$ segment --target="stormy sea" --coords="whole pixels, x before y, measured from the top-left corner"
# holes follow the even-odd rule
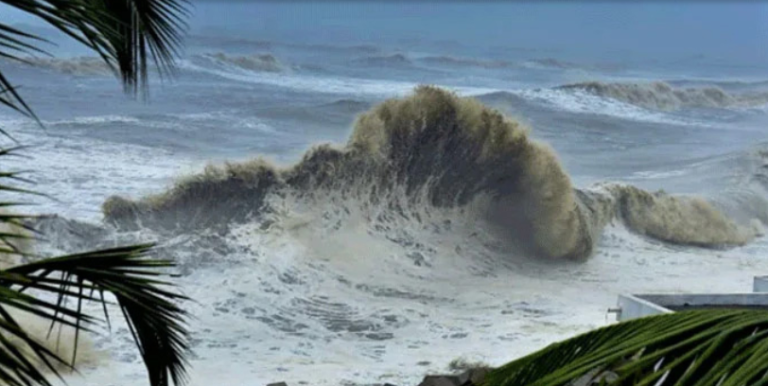
[[[37,198],[30,212],[53,215],[35,223],[44,237],[32,247],[43,256],[139,242],[157,242],[156,256],[176,260],[179,290],[194,301],[184,303],[191,316],[191,385],[261,385],[282,380],[291,385],[416,384],[425,374],[443,372],[455,360],[501,364],[578,333],[614,322],[607,312],[619,294],[646,292],[748,292],[752,276],[768,273],[768,243],[763,236],[768,219],[768,36],[751,15],[764,4],[640,5],[598,2],[584,5],[519,3],[305,3],[195,2],[185,47],[172,78],[153,73],[148,101],[127,98],[109,68],[61,36],[22,18],[16,22],[54,41],[54,56],[33,58],[27,64],[0,61],[44,125],[0,109],[0,126],[28,148],[5,168],[31,170],[32,188],[57,199]],[[78,373],[64,377],[69,385],[145,385],[144,365],[125,325],[113,320],[110,330],[86,337]],[[696,17],[702,26],[684,24]],[[642,28],[653,19],[652,33]]]

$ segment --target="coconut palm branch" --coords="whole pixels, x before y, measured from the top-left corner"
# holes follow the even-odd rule
[[[152,245],[139,245],[50,258],[0,271],[0,331],[7,336],[13,336],[25,344],[53,374],[58,374],[56,365],[72,366],[77,356],[77,342],[80,331],[88,331],[99,320],[83,312],[83,302],[97,302],[103,306],[105,318],[109,320],[105,291],[113,295],[138,345],[152,385],[182,384],[185,379],[185,360],[182,354],[188,350],[187,331],[182,318],[185,314],[176,302],[187,298],[162,288],[170,284],[158,279],[163,269],[173,266],[173,262],[149,258],[147,254]],[[76,333],[72,362],[68,363],[24,332],[24,328],[5,310],[8,306],[49,320],[58,324],[73,327]],[[11,343],[0,334],[0,380],[9,385],[17,386],[37,384],[50,385],[42,373],[21,354],[17,345]],[[73,299],[72,305],[67,307],[68,299]],[[35,296],[29,295],[34,290]]]
[[[723,310],[712,309],[680,312],[631,320],[595,330],[550,346],[540,351],[507,364],[490,373],[484,382],[488,386],[550,386],[573,385],[575,380],[591,380],[596,384],[629,385],[723,386],[768,385],[768,311],[748,310]]]
[[[25,203],[0,198],[0,255],[17,257],[28,263],[0,270],[0,384],[14,386],[51,385],[43,371],[48,370],[58,377],[61,366],[74,369],[80,331],[88,331],[101,320],[84,312],[83,303],[96,302],[102,305],[105,321],[109,324],[107,293],[111,295],[126,321],[145,363],[152,386],[184,383],[188,345],[184,311],[177,304],[186,298],[168,289],[168,283],[160,280],[173,262],[148,258],[151,245],[139,245],[44,259],[32,255],[22,245],[37,235],[27,221],[34,217],[7,211]],[[172,74],[181,39],[188,5],[187,0],[0,0],[4,4],[36,17],[94,51],[113,69],[128,93],[146,95],[149,68],[154,65],[161,75]],[[72,327],[75,331],[75,343],[71,361],[66,361],[27,332],[24,325],[12,315],[11,308],[52,321],[51,330],[55,325]],[[50,42],[39,36],[4,23],[0,14],[0,60],[25,62],[29,56],[47,55],[45,48]],[[37,120],[35,113],[22,97],[18,88],[4,75],[0,61],[0,105]],[[28,182],[21,172],[0,171],[0,194],[21,197],[38,194],[19,185]],[[21,146],[0,149],[0,160],[19,155]],[[0,133],[13,140],[11,134],[0,129]]]
[[[136,93],[140,90],[147,90],[147,82],[151,59],[162,74],[172,74],[181,41],[181,37],[186,26],[184,19],[188,14],[186,0],[0,0],[0,2],[39,18],[58,30],[93,50],[116,72],[128,92]],[[45,47],[51,43],[41,37],[4,23],[0,20],[0,58],[24,62],[28,55],[47,55]],[[0,104],[32,117],[35,113],[23,100],[18,90],[0,70]]]

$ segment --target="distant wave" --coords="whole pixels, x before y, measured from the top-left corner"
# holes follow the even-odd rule
[[[400,66],[409,66],[413,64],[411,60],[407,56],[403,54],[397,53],[397,54],[378,56],[371,56],[359,59],[355,62],[366,65],[373,66],[395,67]]]
[[[253,72],[284,72],[290,69],[271,54],[237,55],[230,55],[223,53],[196,54],[189,59],[193,62],[205,66],[227,70],[235,69]],[[73,58],[24,58],[28,65],[38,68],[55,71],[76,76],[103,76],[112,75],[113,71],[101,58],[93,57],[75,57]]]
[[[112,70],[101,58],[93,57],[75,57],[73,58],[25,58],[25,61],[34,67],[55,71],[76,76],[106,76],[114,74]]]
[[[574,63],[553,58],[542,58],[540,59],[534,59],[526,61],[526,64],[535,66],[540,67],[563,69],[579,68],[580,66]]]
[[[551,148],[530,138],[525,127],[470,98],[462,98],[438,88],[421,86],[410,97],[388,100],[359,116],[347,145],[340,149],[325,144],[310,150],[295,166],[280,169],[262,160],[208,167],[204,173],[184,178],[168,191],[136,201],[114,196],[105,202],[103,208],[107,222],[125,230],[149,227],[165,233],[224,226],[253,221],[269,228],[270,216],[280,216],[281,208],[275,202],[290,196],[317,210],[327,208],[335,213],[332,218],[362,211],[370,223],[371,232],[398,232],[402,229],[445,229],[445,221],[469,222],[476,232],[482,232],[513,249],[544,258],[581,260],[589,257],[597,246],[603,227],[612,221],[618,221],[637,233],[671,243],[709,247],[743,245],[761,232],[755,224],[738,224],[703,198],[650,193],[629,185],[604,184],[588,189],[576,189]],[[326,224],[330,230],[341,228],[339,219]],[[319,213],[317,219],[327,219],[329,214]],[[441,219],[439,224],[429,224],[431,218]]]
[[[606,83],[597,81],[565,85],[557,88],[561,90],[580,91],[603,97],[614,99],[637,106],[649,109],[667,111],[672,111],[684,108],[714,108],[751,107],[763,105],[768,103],[768,92],[748,93],[729,93],[717,87],[677,88],[663,82],[635,83]]]
[[[209,47],[215,47],[215,49],[240,49],[263,50],[268,50],[273,48],[276,44],[274,41],[249,39],[241,37],[226,36],[206,35],[192,35],[188,37],[188,43],[191,45],[197,45],[208,48]]]
[[[330,109],[335,111],[346,112],[360,112],[368,109],[372,105],[368,102],[358,100],[346,99],[341,99],[321,106],[324,108]]]
[[[256,72],[285,72],[288,68],[280,62],[277,58],[270,54],[236,55],[230,55],[223,53],[213,53],[211,54],[204,54],[196,56],[192,59],[205,62],[219,66],[232,67],[244,70]]]
[[[514,66],[511,63],[504,61],[485,60],[469,58],[446,56],[428,56],[419,60],[425,63],[436,65],[462,67],[476,67],[492,69],[499,68],[505,68]]]
[[[413,83],[404,81],[357,78],[353,77],[333,76],[303,73],[287,76],[283,73],[246,71],[230,65],[219,66],[211,64],[210,60],[206,62],[196,61],[186,61],[180,63],[180,67],[186,70],[205,73],[239,82],[270,85],[290,89],[332,94],[338,94],[371,95],[379,97],[385,97],[406,94],[417,85]],[[451,87],[456,91],[465,95],[476,95],[494,91],[486,88]]]
[[[661,123],[673,125],[694,125],[703,128],[711,123],[682,117],[674,117],[659,111],[644,108],[611,98],[607,98],[581,91],[574,92],[557,88],[535,88],[533,89],[522,89],[507,91],[496,91],[480,95],[476,97],[491,106],[504,109],[528,104],[543,105],[561,110],[579,114],[601,115],[614,117],[619,119]]]
[[[668,80],[665,82],[674,87],[694,87],[698,88],[707,87],[712,87],[721,88],[728,91],[736,91],[740,92],[753,91],[765,91],[768,87],[768,80],[726,80],[704,79],[676,79],[672,80]]]
[[[318,51],[341,52],[364,53],[374,53],[382,51],[378,47],[371,45],[342,45],[320,44],[304,43],[250,39],[240,37],[226,36],[190,35],[190,43],[209,48],[214,47],[217,49],[227,48],[235,50],[241,50],[245,48],[256,50],[270,50],[277,46],[304,49]]]

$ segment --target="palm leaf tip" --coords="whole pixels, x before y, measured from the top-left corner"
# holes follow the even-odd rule
[[[184,383],[185,377],[188,332],[184,321],[187,315],[176,305],[187,298],[162,288],[166,284],[156,279],[161,270],[174,264],[145,258],[150,246],[136,246],[58,257],[0,270],[0,383],[12,386],[50,385],[38,368],[29,361],[7,337],[13,336],[29,347],[32,354],[57,375],[57,364],[67,363],[57,354],[30,337],[4,307],[16,308],[34,315],[75,329],[73,360],[77,357],[79,331],[88,329],[96,320],[82,312],[82,301],[101,301],[108,324],[109,318],[103,292],[112,292],[132,332],[148,370],[152,386]],[[172,74],[185,25],[187,0],[0,0],[4,4],[36,17],[88,47],[109,64],[121,78],[126,90],[135,93],[141,90],[147,91],[149,65],[150,59],[158,68],[161,76]],[[45,40],[0,23],[0,58],[23,61],[22,55],[45,53],[37,46]],[[32,110],[21,97],[16,86],[0,71],[0,104],[37,120]],[[0,231],[0,254],[25,256],[16,242],[24,238],[7,231]],[[34,193],[0,181],[0,191],[28,194]],[[28,290],[52,294],[58,300],[50,301],[26,294]],[[20,219],[0,214],[0,224],[20,225]],[[18,176],[0,172],[1,178],[18,180]],[[75,300],[75,308],[67,308],[67,298]],[[0,156],[9,154],[8,150],[0,149]],[[0,134],[13,138],[0,127]],[[100,298],[93,298],[92,293],[98,293]]]
[[[96,41],[103,51],[104,56],[117,71],[121,78],[126,91],[135,93],[139,90],[147,90],[149,63],[151,58],[162,77],[173,75],[175,66],[175,59],[179,53],[183,34],[187,27],[184,19],[188,14],[189,1],[185,0],[123,0],[119,1],[97,0],[85,0],[92,11],[91,26],[105,39]]]
[[[152,245],[141,245],[131,247],[109,249],[48,259],[8,269],[0,279],[0,283],[9,286],[52,293],[58,297],[57,302],[43,302],[34,304],[41,310],[46,312],[48,317],[60,323],[66,323],[77,331],[85,329],[96,321],[82,313],[82,301],[96,301],[104,304],[105,316],[108,320],[106,302],[102,294],[106,292],[113,294],[135,340],[148,371],[151,386],[182,385],[186,380],[187,357],[189,349],[186,320],[187,315],[177,303],[188,298],[164,288],[168,284],[156,279],[163,268],[175,266],[172,262],[152,259],[147,255]],[[75,300],[75,309],[65,306],[67,297]]]
[[[26,0],[2,0],[1,2],[41,19],[50,25],[94,51],[120,76],[126,91],[136,93],[140,90],[147,90],[150,61],[154,63],[162,76],[172,75],[187,26],[185,19],[189,16],[190,1],[186,0],[71,0],[67,1],[51,0],[30,1]],[[26,33],[9,25],[0,23],[0,56],[13,60],[24,61],[23,55],[48,54],[38,46],[47,41],[33,34]],[[0,72],[0,103],[35,119],[34,114],[8,79]]]
[[[768,383],[768,311],[744,310],[697,310],[654,316],[625,322],[599,329],[550,346],[538,352],[505,365],[489,374],[485,384],[489,386],[505,386],[522,385],[553,386],[570,385],[573,381],[585,377],[611,377],[611,384],[632,385],[656,385],[662,378],[665,385],[694,386],[705,385],[738,386]]]

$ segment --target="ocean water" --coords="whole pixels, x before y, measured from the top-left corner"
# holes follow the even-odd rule
[[[498,365],[559,340],[612,322],[607,312],[621,292],[741,292],[750,290],[752,277],[768,270],[768,245],[762,235],[768,220],[768,130],[768,35],[765,4],[487,3],[257,2],[195,2],[185,48],[174,79],[153,79],[148,103],[127,98],[110,72],[83,50],[20,14],[6,13],[15,23],[51,37],[55,58],[33,59],[34,66],[0,62],[44,123],[44,128],[7,111],[0,112],[0,125],[30,149],[5,167],[34,171],[35,188],[58,199],[38,199],[30,211],[60,216],[38,223],[48,241],[35,247],[46,254],[146,240],[159,242],[158,255],[179,261],[179,290],[196,301],[188,303],[192,342],[190,385],[258,385],[281,380],[293,385],[416,384],[424,374],[446,371],[449,361],[460,358]],[[71,385],[140,385],[146,382],[139,356],[124,325],[90,338],[94,359],[66,381]],[[414,90],[419,85],[435,85],[456,95],[428,89]],[[492,108],[508,118],[494,124]]]

